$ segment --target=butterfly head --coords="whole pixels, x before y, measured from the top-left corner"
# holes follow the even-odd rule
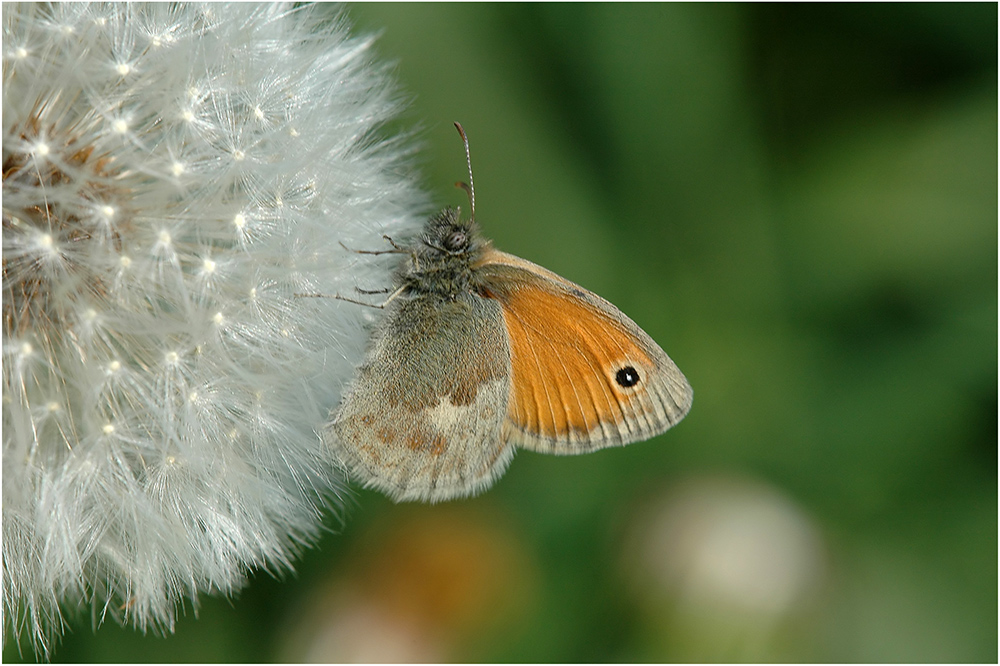
[[[477,225],[472,219],[461,219],[461,210],[448,207],[443,210],[429,220],[425,225],[421,238],[420,243],[430,255],[438,254],[447,257],[461,258],[480,249],[482,242]]]
[[[469,183],[460,182],[455,184],[468,194],[470,206],[470,218],[462,220],[459,209],[446,208],[427,222],[421,236],[412,250],[412,261],[404,271],[403,278],[409,285],[411,292],[442,295],[452,299],[459,293],[476,289],[475,268],[490,243],[481,236],[475,220],[475,195],[468,139],[460,123],[454,123],[464,143],[467,159]]]
[[[436,295],[453,299],[458,293],[472,291],[475,287],[475,268],[489,242],[482,238],[475,223],[470,219],[462,220],[458,209],[446,208],[426,222],[422,235],[413,246],[411,259],[404,268],[402,278],[409,286],[409,292],[416,294]]]

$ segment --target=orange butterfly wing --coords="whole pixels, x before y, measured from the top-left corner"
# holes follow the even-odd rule
[[[665,431],[683,418],[691,406],[693,391],[682,373],[660,347],[643,331],[611,303],[541,267],[514,256],[490,249],[477,268],[485,296],[500,301],[511,350],[512,379],[504,435],[526,449],[547,453],[572,454],[647,439]]]

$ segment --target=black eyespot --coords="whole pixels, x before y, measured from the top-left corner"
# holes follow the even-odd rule
[[[633,366],[626,366],[618,371],[615,376],[616,381],[621,387],[629,388],[639,383],[640,379],[638,371]]]

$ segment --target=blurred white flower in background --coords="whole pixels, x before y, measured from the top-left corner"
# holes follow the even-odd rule
[[[646,507],[633,522],[631,538],[627,541],[625,566],[637,594],[642,597],[654,622],[650,630],[671,644],[660,646],[676,661],[795,661],[803,626],[796,626],[815,604],[825,579],[826,557],[819,529],[802,509],[776,489],[747,478],[705,477],[686,480]]]
[[[361,308],[326,299],[294,298],[295,292],[334,292],[389,283],[389,265],[346,252],[338,243],[370,248],[382,234],[417,228],[425,200],[405,174],[403,145],[378,140],[373,132],[397,110],[385,70],[371,63],[370,40],[352,39],[342,21],[316,7],[234,4],[3,5],[3,638],[28,636],[44,654],[64,625],[63,612],[92,607],[97,623],[111,615],[142,628],[172,629],[177,602],[196,602],[198,592],[232,592],[251,568],[281,569],[317,531],[324,502],[343,488],[316,432],[364,349]]]

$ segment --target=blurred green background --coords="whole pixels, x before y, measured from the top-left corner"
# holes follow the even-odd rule
[[[381,31],[376,51],[391,62],[411,103],[396,127],[421,127],[420,168],[440,205],[466,203],[452,183],[465,177],[464,155],[452,122],[461,121],[469,133],[477,188],[477,219],[501,249],[528,258],[610,299],[654,337],[683,370],[696,390],[692,412],[679,426],[653,441],[570,459],[521,453],[493,490],[473,500],[435,506],[397,506],[373,492],[359,492],[343,519],[280,580],[259,572],[236,600],[204,597],[196,615],[189,607],[171,637],[147,636],[110,624],[92,633],[85,613],[55,652],[56,661],[273,661],[366,659],[456,661],[997,661],[997,4],[872,5],[371,4],[348,7],[359,31]],[[5,661],[35,658],[8,645]]]

